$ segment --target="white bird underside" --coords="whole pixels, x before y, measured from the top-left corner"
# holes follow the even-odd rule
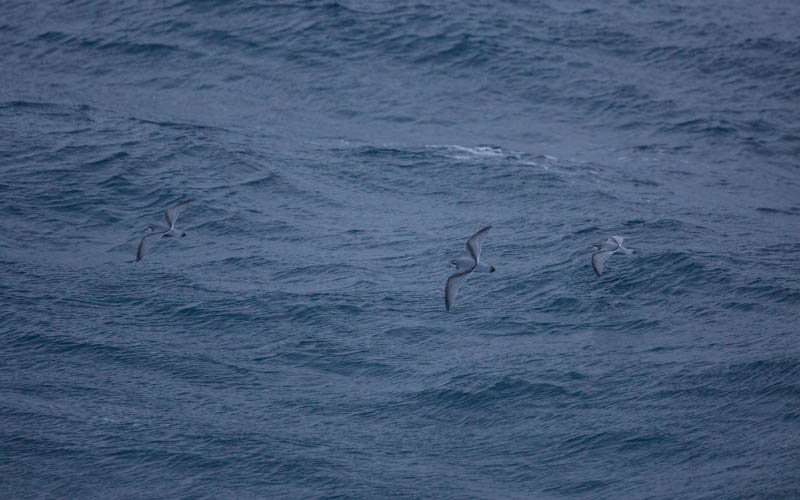
[[[464,283],[473,272],[494,272],[494,267],[490,265],[480,262],[480,257],[482,244],[492,226],[487,226],[471,236],[466,243],[467,253],[450,262],[457,267],[457,272],[451,275],[447,281],[445,291],[445,298],[446,310],[450,310],[454,303],[459,286]]]
[[[459,272],[471,269],[475,266],[475,260],[469,255],[464,255],[450,262],[454,264]]]

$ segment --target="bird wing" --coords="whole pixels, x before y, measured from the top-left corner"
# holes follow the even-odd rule
[[[185,208],[186,204],[187,204],[192,200],[185,200],[171,207],[166,210],[164,216],[167,223],[170,228],[174,227],[174,225],[178,218],[180,214]]]
[[[457,272],[453,274],[448,278],[445,290],[445,298],[446,310],[449,311],[455,300],[458,288],[469,276],[473,272],[474,266],[473,269]]]
[[[152,238],[156,236],[162,236],[166,231],[164,232],[153,232],[142,237],[137,249],[136,262],[140,261],[143,257],[144,251],[148,242],[152,241]]]
[[[467,240],[466,245],[467,250],[476,262],[478,261],[480,256],[482,244],[492,226],[487,226],[474,234]]]
[[[610,238],[609,236],[609,241],[613,241],[617,245],[621,247],[623,242],[624,238],[620,236],[611,236]]]
[[[603,269],[605,263],[608,259],[614,252],[613,250],[606,250],[597,252],[592,255],[592,266],[597,276],[602,276]]]

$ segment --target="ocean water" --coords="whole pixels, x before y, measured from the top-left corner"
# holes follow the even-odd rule
[[[757,499],[800,498],[800,4],[794,1],[496,1],[68,1],[26,2],[0,1],[0,495],[4,498],[116,498]],[[469,235],[491,223],[482,258],[498,269],[466,281],[451,312],[444,311],[444,284]],[[183,199],[192,200],[177,224],[188,236],[162,240],[135,263],[138,240],[167,207]],[[592,243],[620,234],[639,255],[613,255],[600,279],[591,269]]]

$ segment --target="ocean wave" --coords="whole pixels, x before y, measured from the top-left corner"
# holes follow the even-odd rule
[[[0,318],[5,349],[0,350],[0,410],[9,459],[0,465],[4,488],[16,497],[282,497],[495,497],[658,498],[788,496],[795,491],[798,408],[797,308],[800,298],[798,171],[797,6],[790,4],[638,2],[573,5],[544,3],[284,1],[255,3],[213,1],[5,4],[1,26],[3,81],[0,97]],[[497,271],[469,277],[450,312],[443,305],[444,286],[469,234],[492,224],[480,256]],[[183,199],[193,199],[176,226],[188,236],[163,240],[139,263],[134,253],[147,225],[162,220],[166,208]],[[612,256],[601,278],[591,269],[592,244],[618,234],[639,254]]]

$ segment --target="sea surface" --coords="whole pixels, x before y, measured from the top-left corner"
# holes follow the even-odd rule
[[[800,499],[800,3],[793,0],[366,1],[1,1],[0,6],[0,497],[10,499],[386,499]],[[481,258],[498,271],[472,276],[461,288],[453,309],[445,311],[444,285],[470,234],[492,224]],[[135,261],[138,242],[169,205],[191,199],[176,226],[186,238],[162,238]],[[618,234],[639,254],[612,256],[601,278],[591,270],[592,244]]]

